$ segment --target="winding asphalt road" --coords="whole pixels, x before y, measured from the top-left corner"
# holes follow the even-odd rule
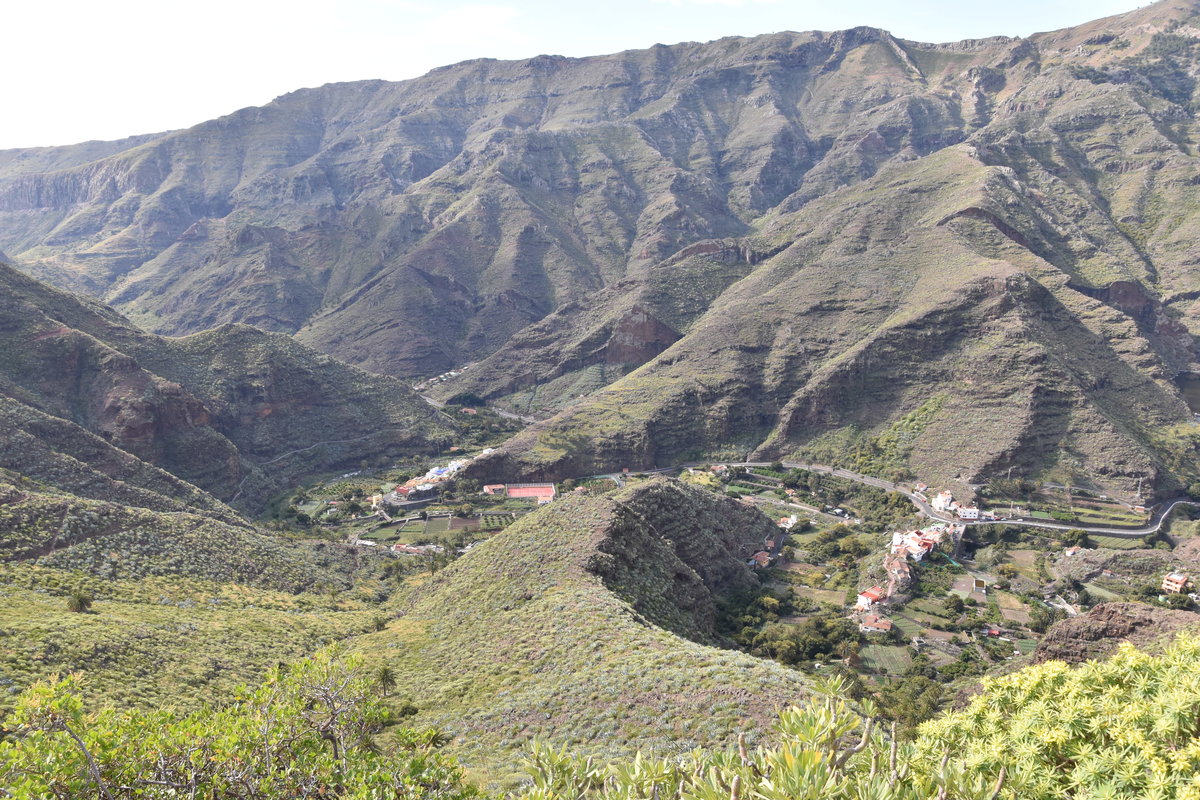
[[[787,468],[828,474],[878,488],[903,494],[916,506],[921,514],[934,520],[969,525],[1002,524],[1060,530],[1080,529],[1092,533],[1121,538],[1139,538],[1160,531],[1166,518],[1178,506],[1187,505],[1200,507],[1200,503],[1186,498],[1172,498],[1161,503],[1153,512],[1149,524],[1140,528],[1114,528],[1078,523],[1066,523],[1024,519],[1007,519],[997,523],[982,521],[965,521],[937,512],[924,500],[911,491],[892,482],[843,469],[822,465],[783,461],[782,465]],[[770,467],[772,462],[742,462],[725,464],[732,467]],[[686,464],[683,468],[701,466],[697,464]]]

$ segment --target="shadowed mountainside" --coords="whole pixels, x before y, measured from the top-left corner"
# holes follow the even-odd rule
[[[0,264],[0,423],[0,467],[70,494],[156,511],[196,511],[235,521],[238,516],[216,498],[253,510],[297,476],[383,456],[434,451],[451,426],[398,381],[369,374],[335,361],[283,336],[236,324],[176,340],[143,333],[109,309],[53,289]]]

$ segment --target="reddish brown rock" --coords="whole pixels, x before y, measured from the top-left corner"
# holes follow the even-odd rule
[[[1200,614],[1186,611],[1164,609],[1137,603],[1107,603],[1096,606],[1086,614],[1059,622],[1051,628],[1033,653],[1033,661],[1037,663],[1053,660],[1077,663],[1110,655],[1122,641],[1128,641],[1140,648],[1153,647],[1170,639],[1180,631],[1200,629]]]

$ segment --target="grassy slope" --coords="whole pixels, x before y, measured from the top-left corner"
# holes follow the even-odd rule
[[[441,726],[456,736],[456,748],[473,767],[499,778],[501,765],[512,765],[516,750],[536,737],[604,754],[627,753],[637,748],[673,753],[703,744],[728,744],[740,728],[757,740],[776,710],[806,692],[801,676],[776,664],[694,643],[667,632],[651,621],[656,618],[680,628],[688,610],[665,607],[675,597],[663,592],[662,572],[696,573],[670,553],[677,552],[702,569],[740,567],[720,542],[740,538],[743,549],[761,534],[732,502],[705,498],[705,492],[657,483],[611,497],[569,496],[508,528],[411,592],[398,607],[399,616],[386,631],[361,638],[357,647],[399,672],[401,693],[414,698],[422,711],[417,721]],[[683,553],[653,531],[707,502],[694,522],[693,541],[709,541],[702,553]],[[607,569],[619,590],[647,611],[641,614],[590,570]],[[611,554],[638,555],[638,571],[612,568]],[[693,621],[704,614],[692,605]]]
[[[359,599],[282,593],[230,583],[221,584],[175,577],[133,581],[103,579],[56,569],[0,565],[0,711],[6,708],[10,698],[36,680],[55,673],[82,672],[90,703],[142,708],[172,705],[192,709],[230,697],[237,684],[257,681],[268,667],[305,656],[320,646],[364,631],[377,612]],[[96,599],[89,614],[67,611],[66,596],[72,589],[87,589]]]

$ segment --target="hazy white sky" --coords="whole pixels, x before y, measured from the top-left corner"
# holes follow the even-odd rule
[[[790,30],[838,30],[862,24],[885,28],[902,37],[925,41],[946,41],[992,35],[1027,35],[1137,8],[1147,0],[1016,0],[986,4],[960,0],[601,0],[586,3],[573,0],[242,0],[27,0],[5,4],[5,37],[0,47],[0,148],[63,144],[185,127],[251,105],[260,105],[290,90],[332,82],[376,78],[397,80],[419,75],[434,67],[476,57],[522,58],[544,53],[580,56],[687,41]]]

